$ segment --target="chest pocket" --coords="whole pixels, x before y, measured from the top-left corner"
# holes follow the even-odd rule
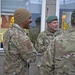
[[[46,46],[48,46],[54,38],[53,36],[48,36],[44,38],[44,43],[42,43]]]

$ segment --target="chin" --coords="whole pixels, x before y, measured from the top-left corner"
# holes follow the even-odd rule
[[[24,28],[27,29],[31,29],[29,28]]]
[[[30,29],[30,26],[28,26],[27,29]]]
[[[58,31],[58,30],[59,29],[55,30]]]
[[[30,29],[30,27],[23,27],[26,29]]]
[[[26,28],[29,29],[30,29],[30,27]]]
[[[57,31],[59,29],[54,29]]]

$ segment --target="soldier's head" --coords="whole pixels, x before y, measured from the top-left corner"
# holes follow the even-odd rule
[[[31,17],[31,13],[27,10],[23,8],[19,8],[15,10],[14,15],[14,23],[18,24],[19,25],[23,28],[28,29],[30,28],[30,25],[29,25],[32,21]]]
[[[35,20],[37,26],[40,26],[41,24],[41,17],[37,17]]]
[[[71,25],[75,26],[75,9],[74,9],[71,15]]]
[[[57,16],[49,16],[46,21],[47,23],[48,28],[54,31],[57,31],[58,29],[58,20]]]

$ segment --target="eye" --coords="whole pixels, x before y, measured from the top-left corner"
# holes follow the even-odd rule
[[[31,19],[31,17],[28,18]]]

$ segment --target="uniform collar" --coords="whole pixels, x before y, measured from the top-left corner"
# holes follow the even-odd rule
[[[13,23],[12,26],[12,27],[16,27],[17,28],[23,32],[25,32],[25,31],[22,27],[17,24]]]
[[[48,36],[52,35],[53,36],[55,32],[56,31],[51,30],[53,29],[47,28],[46,33]]]
[[[47,36],[51,36],[49,35],[53,36],[54,33],[48,30],[46,30],[46,32]]]

